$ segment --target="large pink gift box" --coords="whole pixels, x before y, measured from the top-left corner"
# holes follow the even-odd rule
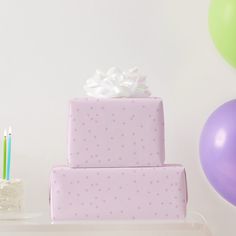
[[[51,177],[51,187],[50,191],[51,207],[51,217],[53,221],[62,220],[89,220],[142,219],[183,219],[186,213],[187,195],[186,177],[184,167],[177,165],[166,165],[162,167],[116,168],[79,168],[72,169],[68,167],[56,167],[52,170]]]
[[[164,121],[162,100],[159,98],[125,98],[119,99],[115,98],[107,99],[83,98],[79,99],[75,99],[70,102],[70,106],[68,138],[68,159],[70,167],[122,167],[155,166],[161,166],[164,162]]]

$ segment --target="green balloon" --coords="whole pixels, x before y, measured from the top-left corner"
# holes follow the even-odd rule
[[[209,10],[209,28],[211,35],[216,47],[224,58],[232,65],[236,68],[236,0],[212,0]]]

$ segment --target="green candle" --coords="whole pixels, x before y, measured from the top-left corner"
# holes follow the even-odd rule
[[[4,133],[3,146],[3,169],[2,178],[5,179],[6,179],[6,169],[7,157],[6,153],[7,155],[7,149],[6,151],[7,147],[7,133],[5,129]]]

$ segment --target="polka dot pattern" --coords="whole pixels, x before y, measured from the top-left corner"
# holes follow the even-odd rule
[[[171,165],[161,167],[117,168],[80,168],[58,167],[54,168],[51,175],[51,214],[53,220],[70,220],[125,219],[183,219],[186,213],[187,195],[185,169],[181,166]]]
[[[70,102],[68,149],[68,158],[70,167],[125,167],[148,166],[161,166],[164,162],[164,127],[163,106],[160,98],[142,98],[102,99],[84,98],[82,99],[76,99]]]

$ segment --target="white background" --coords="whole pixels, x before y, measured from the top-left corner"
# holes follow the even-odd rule
[[[166,158],[168,162],[183,163],[187,169],[189,190],[189,210],[199,211],[206,217],[216,236],[236,234],[236,208],[223,200],[209,185],[200,167],[198,151],[199,136],[204,122],[213,110],[226,101],[236,97],[236,72],[219,55],[212,42],[207,29],[207,17],[209,1],[203,0],[89,0],[38,0],[0,0],[0,129],[12,125],[14,133],[13,148],[13,175],[24,179],[27,203],[27,209],[49,213],[48,198],[49,172],[52,166],[66,163],[66,138],[68,99],[84,95],[82,87],[86,79],[98,68],[105,70],[114,65],[126,69],[136,65],[148,76],[148,81],[153,94],[163,98],[165,107],[166,135]]]

